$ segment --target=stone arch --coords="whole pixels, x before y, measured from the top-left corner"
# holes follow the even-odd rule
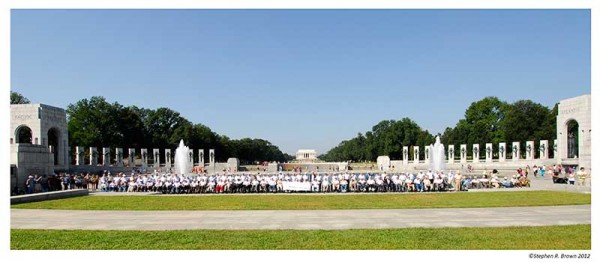
[[[32,144],[33,142],[33,133],[31,129],[31,128],[26,125],[21,125],[15,129],[15,137],[16,143]]]
[[[59,163],[59,153],[62,149],[60,144],[61,134],[60,129],[56,128],[57,127],[53,127],[48,130],[47,135],[48,146],[50,150],[54,157],[54,165],[58,165]]]

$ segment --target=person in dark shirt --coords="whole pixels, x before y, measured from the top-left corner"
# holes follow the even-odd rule
[[[49,190],[49,184],[48,177],[45,173],[40,179],[41,191],[44,192],[48,192]]]

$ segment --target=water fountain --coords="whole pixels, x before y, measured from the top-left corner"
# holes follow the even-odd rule
[[[190,150],[189,147],[185,146],[183,140],[181,140],[178,147],[175,152],[175,172],[178,174],[187,174],[191,172],[190,157],[190,153],[189,155]]]
[[[441,144],[439,136],[436,136],[436,140],[434,144],[430,145],[429,155],[431,166],[432,171],[441,171],[445,169],[445,164],[446,160],[445,153],[445,149],[443,144]]]

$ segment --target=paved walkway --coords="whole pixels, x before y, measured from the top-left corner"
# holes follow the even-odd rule
[[[102,230],[165,230],[188,229],[354,229],[362,228],[367,229],[421,227],[483,227],[591,224],[591,205],[574,205],[572,206],[523,207],[484,208],[468,208],[402,209],[346,210],[297,210],[241,211],[96,211],[11,209],[11,229],[79,229]]]

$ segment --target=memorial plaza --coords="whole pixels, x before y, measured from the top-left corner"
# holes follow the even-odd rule
[[[385,245],[351,246],[342,249],[396,248],[441,249],[515,249],[511,246],[467,244],[479,236],[469,230],[476,228],[489,236],[496,227],[511,241],[519,241],[524,237],[544,242],[551,238],[537,230],[548,232],[565,239],[575,239],[571,234],[579,233],[581,240],[573,248],[588,248],[591,219],[591,155],[590,94],[560,101],[556,134],[552,148],[547,140],[525,141],[525,148],[520,148],[521,142],[488,143],[445,147],[440,141],[424,148],[425,158],[420,160],[419,146],[404,146],[401,159],[395,160],[387,156],[378,156],[377,162],[361,166],[347,162],[326,162],[318,160],[316,150],[302,149],[297,152],[295,161],[284,163],[274,162],[252,167],[241,166],[238,159],[230,158],[225,162],[217,163],[215,150],[192,149],[186,147],[183,140],[176,149],[118,148],[98,148],[69,144],[65,110],[43,104],[11,105],[11,186],[13,195],[11,212],[12,248],[22,250],[24,244],[43,249],[53,249],[51,240],[38,241],[36,236],[51,234],[44,238],[68,237],[76,249],[113,249],[107,243],[115,240],[112,231],[126,231],[130,234],[140,234],[138,247],[128,246],[124,248],[177,249],[233,249],[226,238],[237,234],[243,240],[249,234],[264,240],[298,234],[297,230],[327,235],[326,239],[346,243],[351,239],[369,239],[385,230],[406,236],[447,232],[458,237],[449,246],[436,242],[428,246],[413,246],[414,241],[389,243]],[[178,232],[193,239],[211,237],[223,242],[216,246],[204,240],[194,240],[202,244],[165,246],[143,241],[151,234],[175,241],[161,232]],[[317,240],[312,240],[310,245],[301,241],[283,245],[280,249],[332,249]],[[101,244],[93,247],[86,245],[83,234],[97,234]],[[241,249],[269,249],[275,246],[240,245]],[[336,234],[330,230],[347,232],[348,236],[334,240]],[[228,230],[223,235],[209,235],[220,230]],[[498,155],[491,154],[494,146],[498,146]],[[566,244],[549,249],[559,249],[570,246]],[[529,249],[549,248],[526,245]],[[508,234],[517,229],[521,235]],[[511,145],[511,154],[504,154]],[[473,155],[467,155],[469,146]]]

